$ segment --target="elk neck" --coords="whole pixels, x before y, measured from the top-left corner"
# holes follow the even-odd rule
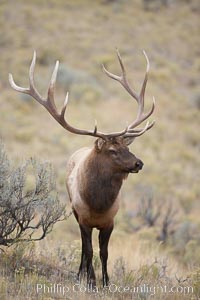
[[[84,166],[81,169],[79,173],[80,185],[80,193],[81,197],[88,205],[93,211],[100,213],[107,211],[112,205],[115,201],[119,193],[123,180],[127,178],[128,174],[120,171],[113,167],[110,162],[109,159],[99,153],[97,153],[94,149],[84,162]]]

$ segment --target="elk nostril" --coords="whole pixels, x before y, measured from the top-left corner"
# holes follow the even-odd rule
[[[143,162],[140,160],[138,160],[135,165],[135,166],[140,168],[140,170],[143,166]]]

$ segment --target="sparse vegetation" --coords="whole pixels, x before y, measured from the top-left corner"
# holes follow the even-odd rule
[[[146,224],[150,227],[154,226],[161,214],[161,209],[162,205],[160,201],[160,203],[155,203],[155,200],[154,200],[152,195],[150,194],[146,195],[139,201],[138,215],[144,222]]]
[[[170,1],[168,0],[143,0],[144,6],[145,9],[148,10],[153,8],[153,9],[157,8],[155,9],[159,9],[161,5],[162,6],[166,7],[168,6]]]
[[[0,142],[0,245],[5,246],[10,246],[17,243],[23,242],[38,241],[44,239],[52,230],[55,223],[64,219],[65,215],[65,206],[60,203],[57,196],[53,174],[50,164],[46,163],[37,163],[33,158],[14,170],[11,170],[9,160],[7,159],[3,144]]]
[[[53,163],[57,179],[59,196],[68,204],[65,183],[65,163],[71,153],[82,146],[92,145],[93,141],[90,137],[84,139],[68,134],[57,125],[42,108],[38,106],[29,98],[24,98],[12,92],[8,84],[8,73],[12,72],[22,86],[28,86],[28,69],[34,48],[37,52],[38,58],[35,80],[42,94],[45,95],[50,75],[57,58],[61,63],[61,81],[57,86],[56,102],[60,108],[68,88],[66,77],[70,65],[70,77],[73,72],[83,74],[84,79],[70,86],[70,99],[68,117],[70,123],[82,128],[90,129],[98,118],[99,129],[103,131],[120,130],[125,126],[123,119],[132,120],[135,107],[118,85],[104,77],[99,66],[102,62],[113,72],[118,73],[119,69],[116,64],[114,49],[116,45],[119,49],[127,67],[130,81],[134,79],[137,87],[144,73],[145,63],[139,50],[145,49],[150,59],[151,67],[146,99],[148,104],[148,95],[155,95],[157,104],[155,116],[156,122],[155,129],[133,144],[134,151],[144,162],[144,171],[136,176],[130,176],[123,190],[121,211],[118,216],[110,247],[110,270],[112,282],[131,285],[147,283],[161,285],[166,279],[168,285],[192,286],[194,291],[188,295],[156,294],[156,299],[198,299],[200,295],[200,244],[199,229],[200,191],[198,178],[200,178],[199,133],[199,73],[200,69],[199,52],[199,1],[170,1],[167,7],[162,6],[159,0],[152,1],[152,9],[144,10],[143,0],[117,1],[110,1],[109,5],[105,5],[105,1],[40,0],[28,1],[22,0],[1,1],[0,8],[0,92],[0,134],[4,140],[10,157],[14,157],[14,167],[20,164],[21,159],[34,156],[42,161],[48,159]],[[0,252],[0,298],[4,300],[21,299],[56,299],[57,295],[36,294],[35,283],[45,283],[49,286],[54,283],[64,282],[71,288],[76,281],[75,276],[80,258],[80,248],[78,228],[74,220],[70,219],[55,225],[53,230],[45,240],[25,246],[17,245]],[[173,207],[178,208],[178,222],[168,236],[166,244],[155,239],[160,233],[163,217],[162,213],[157,219],[154,226],[147,226],[136,217],[138,199],[142,199],[143,191],[142,183],[154,190],[154,199],[161,199],[161,203],[166,204],[169,198]],[[95,297],[103,298],[130,299],[130,295],[123,293],[109,294],[105,296],[101,293]],[[94,295],[68,293],[67,297],[84,299],[94,299]],[[98,260],[95,261],[96,271],[100,273]],[[139,297],[149,299],[147,294]],[[152,216],[157,214],[158,205]],[[97,250],[97,242],[93,245]]]

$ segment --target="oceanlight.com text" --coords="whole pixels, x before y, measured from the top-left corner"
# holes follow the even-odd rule
[[[66,295],[70,293],[88,293],[93,294],[91,293],[103,294],[107,293],[114,294],[118,293],[123,294],[130,294],[134,295],[145,294],[152,296],[159,294],[166,294],[193,295],[193,287],[189,286],[172,286],[170,287],[165,285],[161,286],[151,286],[147,284],[144,284],[140,286],[127,286],[129,285],[124,286],[111,283],[108,287],[104,288],[100,288],[96,286],[84,285],[77,283],[73,285],[68,286],[60,283],[52,284],[43,284],[39,283],[35,285],[37,294],[41,294],[57,295],[55,294],[62,295]]]

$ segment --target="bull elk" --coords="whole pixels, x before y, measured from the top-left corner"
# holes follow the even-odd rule
[[[144,100],[145,90],[148,78],[149,66],[149,61],[145,52],[143,52],[146,59],[147,65],[145,76],[140,93],[131,88],[126,76],[126,71],[120,54],[117,49],[117,56],[121,67],[122,75],[118,76],[108,71],[103,64],[103,70],[107,76],[119,82],[132,97],[136,100],[138,107],[137,115],[134,121],[123,130],[119,132],[105,133],[98,131],[96,122],[93,130],[85,130],[76,128],[68,123],[65,117],[65,113],[68,101],[68,92],[63,107],[59,114],[54,99],[54,90],[59,63],[57,60],[49,85],[47,99],[43,98],[35,87],[34,80],[34,72],[36,60],[36,53],[34,53],[29,73],[29,78],[30,84],[29,88],[23,88],[15,84],[12,75],[9,73],[9,80],[12,88],[16,91],[30,95],[46,109],[60,125],[73,134],[84,135],[88,135],[96,138],[93,148],[82,148],[73,154],[70,158],[67,165],[67,188],[73,212],[80,228],[82,243],[82,253],[78,276],[79,281],[86,274],[88,284],[95,286],[96,282],[95,274],[92,263],[93,252],[92,243],[92,234],[93,228],[99,229],[99,240],[100,256],[102,267],[103,286],[107,286],[109,282],[107,270],[108,248],[109,241],[114,225],[114,218],[119,208],[119,192],[123,182],[127,177],[129,173],[137,173],[143,168],[143,162],[130,152],[128,148],[135,138],[142,135],[154,125],[154,122],[148,122],[144,128],[138,128],[139,125],[149,117],[153,113],[155,106],[155,102],[154,97],[151,109],[146,114],[144,111]]]

